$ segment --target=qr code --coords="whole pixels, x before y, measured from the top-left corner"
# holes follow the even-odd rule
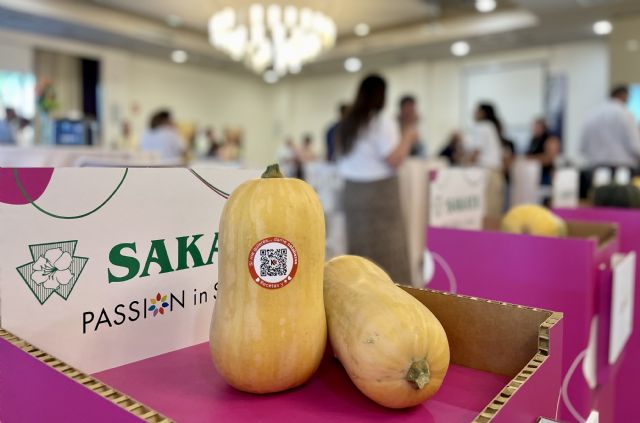
[[[282,249],[266,249],[260,250],[260,276],[263,277],[272,276],[287,276],[287,248]]]

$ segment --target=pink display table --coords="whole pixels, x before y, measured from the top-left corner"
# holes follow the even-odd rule
[[[450,421],[469,422],[492,400],[509,381],[508,377],[454,365],[449,370],[445,384],[432,400],[410,410],[391,410],[377,405],[361,394],[349,379],[339,362],[332,357],[326,356],[317,374],[303,387],[279,394],[262,396],[243,393],[228,386],[215,370],[210,357],[208,343],[192,347],[95,374],[96,378],[119,390],[126,392],[136,399],[178,422],[278,421],[331,422],[348,422],[374,419],[380,422],[441,422]]]
[[[283,393],[261,396],[242,393],[231,388],[220,378],[212,364],[207,344],[200,344],[88,376],[5,331],[0,330],[0,374],[3,378],[0,393],[0,421],[7,422],[121,422],[147,421],[153,423],[176,421],[181,423],[243,421],[273,422],[278,421],[345,421],[496,422],[535,422],[539,416],[556,417],[557,393],[560,388],[562,348],[562,316],[558,313],[432,291],[405,288],[436,315],[447,332],[451,351],[451,365],[441,389],[430,401],[408,410],[388,410],[369,400],[356,389],[337,360],[327,354],[318,372],[303,386]]]
[[[631,421],[637,413],[635,394],[637,383],[640,378],[640,360],[636,359],[640,348],[640,266],[636,265],[636,280],[634,308],[634,330],[619,360],[619,366],[614,383],[615,391],[611,395],[615,400],[615,421]],[[618,225],[619,230],[620,252],[635,252],[638,259],[640,259],[640,210],[632,209],[606,208],[585,207],[572,209],[553,209],[554,213],[565,219],[575,219],[614,223]]]
[[[598,332],[595,341],[596,362],[594,380],[602,386],[607,385],[612,378],[613,370],[607,363],[611,292],[611,273],[608,266],[613,253],[619,250],[616,225],[579,222],[569,222],[570,237],[564,238],[539,237],[498,232],[499,221],[488,221],[485,231],[428,227],[428,247],[436,259],[436,272],[427,287],[440,290],[452,290],[457,293],[561,311],[565,317],[565,333],[563,367],[563,375],[567,375],[573,363],[578,361],[589,343],[592,332]],[[586,418],[592,409],[599,407],[598,389],[590,389],[581,366],[576,364],[578,370],[567,378],[567,397],[580,415]],[[576,421],[563,397],[561,408],[563,421]],[[604,414],[601,421],[608,421]]]

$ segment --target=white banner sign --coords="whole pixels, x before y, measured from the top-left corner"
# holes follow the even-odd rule
[[[255,171],[224,169],[90,169],[86,168],[32,169],[6,169],[0,169],[0,225],[2,232],[0,247],[0,326],[85,372],[92,373],[196,344],[207,340],[217,281],[219,217],[228,195],[240,183],[259,174]]]
[[[623,350],[633,330],[634,301],[635,297],[634,291],[636,268],[636,256],[635,252],[631,252],[625,255],[619,254],[614,255],[612,259],[613,279],[609,348],[609,353],[608,360],[609,364],[615,363]]]
[[[555,170],[552,186],[552,196],[551,203],[553,208],[576,208],[579,204],[579,173],[577,169],[569,168]]]
[[[429,190],[429,225],[437,227],[450,227],[468,229],[481,229],[485,212],[485,200],[486,170],[477,168],[460,169],[456,168],[433,171]]]

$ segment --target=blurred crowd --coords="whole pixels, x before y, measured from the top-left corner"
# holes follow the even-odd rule
[[[197,127],[189,126],[181,126],[177,124],[170,110],[166,109],[161,109],[152,114],[147,130],[143,133],[137,146],[138,150],[156,153],[161,159],[166,161],[187,162],[191,159],[207,159],[225,162],[237,162],[242,158],[243,134],[242,129],[234,128],[225,128],[220,138],[212,126]],[[130,140],[131,132],[129,124],[125,122],[122,129],[123,144],[129,147],[135,147],[135,143]]]
[[[388,271],[394,280],[409,280],[406,247],[406,237],[401,210],[397,170],[409,156],[427,158],[427,144],[419,130],[420,119],[416,98],[409,94],[400,98],[394,118],[385,112],[387,85],[383,76],[373,74],[361,80],[356,96],[350,104],[339,104],[336,121],[328,126],[325,137],[325,157],[320,157],[316,152],[311,135],[304,135],[299,143],[289,136],[277,156],[287,176],[305,178],[304,171],[307,164],[321,160],[335,163],[338,174],[344,182],[341,205],[345,213],[348,253],[371,258]],[[545,117],[532,117],[528,146],[518,152],[514,141],[509,136],[495,104],[488,101],[476,105],[471,128],[453,130],[445,145],[439,152],[438,157],[453,166],[476,166],[487,170],[486,196],[495,200],[487,203],[486,215],[499,216],[509,205],[509,187],[515,160],[519,157],[540,163],[540,186],[551,186],[555,169],[571,164],[563,157],[563,134],[551,129]],[[582,126],[579,149],[586,161],[582,172],[589,182],[594,169],[602,167],[615,168],[625,167],[633,174],[637,174],[640,164],[640,127],[627,107],[629,92],[627,86],[617,86],[611,92],[610,98],[592,111]]]

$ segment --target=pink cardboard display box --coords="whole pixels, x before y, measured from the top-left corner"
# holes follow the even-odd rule
[[[612,224],[577,222],[568,222],[569,236],[565,238],[542,237],[504,233],[499,231],[499,220],[487,220],[484,231],[428,227],[428,250],[433,254],[436,265],[434,276],[428,284],[429,289],[452,290],[458,293],[564,312],[563,377],[568,388],[561,396],[561,418],[575,422],[577,413],[585,419],[593,409],[609,409],[598,402],[598,391],[611,380],[613,371],[607,362],[611,296],[611,280],[610,263],[612,254],[618,251],[617,227]],[[595,357],[595,365],[591,365],[591,352],[584,366],[594,370],[586,377],[582,365],[590,339]],[[590,388],[587,378],[595,385],[594,389]],[[602,421],[608,421],[603,414]]]
[[[637,381],[640,377],[640,363],[635,356],[640,349],[640,332],[636,329],[640,327],[640,302],[637,297],[640,293],[638,289],[640,281],[640,266],[636,266],[636,284],[634,304],[634,329],[620,358],[620,363],[614,383],[615,389],[615,421],[630,421],[637,412],[635,394]],[[575,219],[611,223],[617,224],[619,231],[619,246],[621,253],[636,252],[636,258],[640,258],[640,210],[632,209],[586,207],[571,209],[553,209],[554,213],[565,219]]]
[[[0,330],[0,374],[2,381],[0,392],[0,422],[133,422],[137,421],[160,422],[175,421],[187,423],[198,422],[257,421],[353,422],[366,420],[414,422],[535,422],[539,416],[555,418],[560,385],[562,353],[562,315],[554,312],[432,291],[404,288],[430,308],[443,324],[450,342],[451,365],[441,389],[431,400],[408,410],[391,410],[379,406],[362,395],[351,382],[337,360],[327,354],[319,370],[306,385],[283,393],[259,396],[237,391],[225,384],[212,365],[207,344],[197,345],[91,375],[86,375],[6,331]]]

